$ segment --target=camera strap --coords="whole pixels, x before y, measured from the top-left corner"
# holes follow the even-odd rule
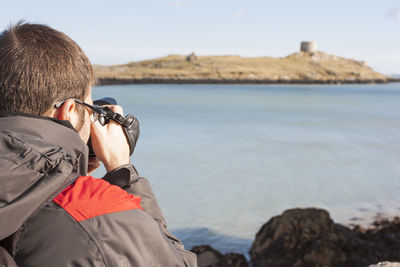
[[[104,119],[111,119],[120,124],[121,125],[128,142],[130,149],[130,155],[132,155],[138,139],[140,131],[139,127],[139,123],[137,119],[137,118],[132,115],[128,115],[125,117],[118,113],[114,112],[109,108],[104,106],[104,110],[107,114]]]

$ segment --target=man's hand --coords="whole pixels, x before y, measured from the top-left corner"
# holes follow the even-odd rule
[[[108,173],[109,172],[123,165],[129,164],[130,160],[129,145],[126,138],[121,125],[110,119],[110,122],[104,126],[103,126],[97,121],[91,124],[91,133],[90,133],[93,150],[96,155],[97,159],[101,161],[104,165]],[[115,105],[107,105],[112,111],[123,115],[122,107]]]

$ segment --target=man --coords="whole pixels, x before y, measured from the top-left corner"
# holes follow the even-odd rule
[[[91,88],[94,83],[93,72],[90,62],[77,44],[64,34],[44,25],[19,23],[0,33],[0,241],[0,266],[108,266],[196,266],[195,254],[184,250],[182,242],[168,232],[164,218],[147,180],[139,176],[130,162],[129,146],[120,125],[112,121],[104,126],[95,121],[93,112],[85,103],[92,105]],[[89,166],[87,141],[90,137],[98,160],[104,164],[107,173],[103,179],[92,178],[86,174],[97,167],[96,161]],[[109,106],[112,111],[122,114],[122,108],[118,106]]]

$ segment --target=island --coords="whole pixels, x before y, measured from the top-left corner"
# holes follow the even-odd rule
[[[328,54],[317,50],[313,42],[302,42],[300,51],[281,58],[269,57],[243,57],[234,55],[218,56],[198,56],[193,53],[189,55],[171,55],[155,59],[132,62],[127,64],[106,66],[100,65],[93,65],[94,71],[100,85],[117,84],[146,83],[203,84],[233,84],[237,83],[244,84],[305,84],[309,83],[328,84],[353,83],[383,83],[400,81],[400,79],[384,75],[375,71],[364,62]]]

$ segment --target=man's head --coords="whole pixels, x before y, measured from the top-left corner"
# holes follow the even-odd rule
[[[81,133],[82,127],[87,128],[85,108],[80,105],[76,105],[71,101],[67,101],[64,109],[54,110],[54,103],[67,99],[76,98],[91,102],[91,87],[94,82],[94,77],[92,67],[88,59],[80,47],[66,35],[47,26],[38,24],[19,23],[8,28],[0,34],[0,110],[28,113],[38,115],[47,116],[70,120],[76,129]],[[85,141],[89,134],[85,133],[82,137]],[[69,115],[62,112],[73,112]]]

